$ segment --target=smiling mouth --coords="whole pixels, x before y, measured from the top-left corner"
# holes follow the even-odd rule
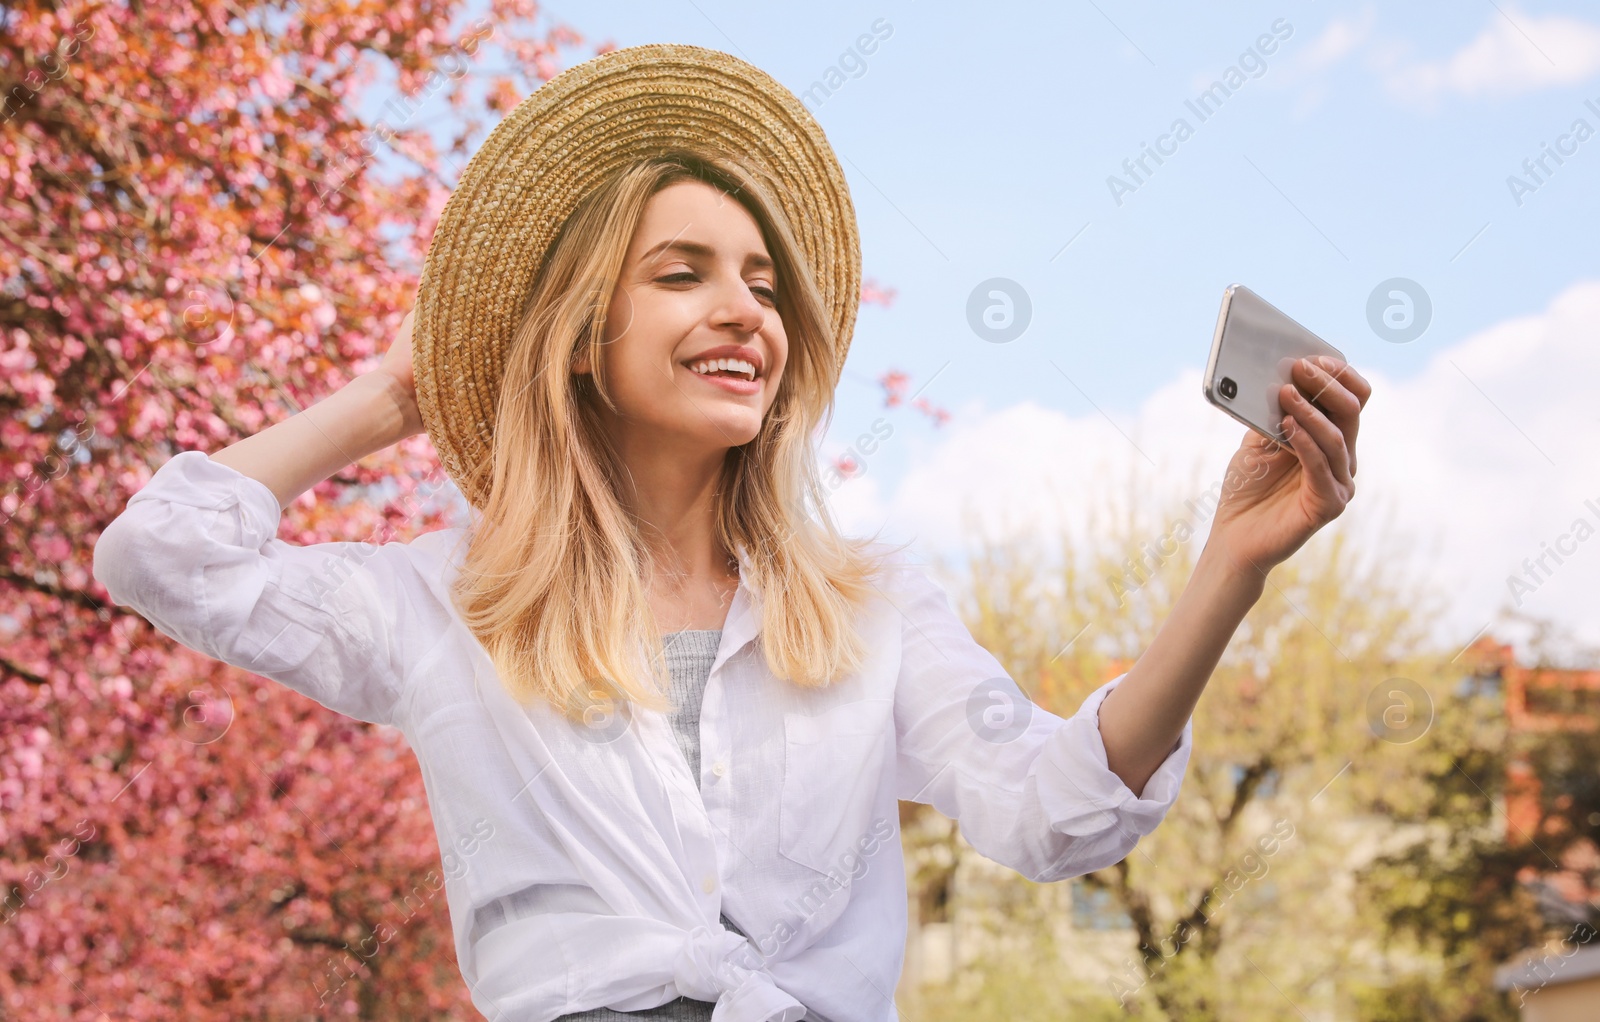
[[[722,371],[700,372],[686,366],[689,372],[712,386],[738,396],[755,396],[761,393],[763,386],[760,377],[752,379],[747,373]]]
[[[685,363],[686,367],[697,375],[753,382],[759,378],[752,364],[744,360],[723,358],[697,362]]]

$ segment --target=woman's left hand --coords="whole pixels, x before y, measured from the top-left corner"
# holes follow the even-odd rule
[[[1290,373],[1294,383],[1283,385],[1278,399],[1287,413],[1283,422],[1292,450],[1283,448],[1251,429],[1232,459],[1207,546],[1216,542],[1238,567],[1264,573],[1290,556],[1323,526],[1341,514],[1353,496],[1359,416],[1371,393],[1371,385],[1348,364],[1328,356],[1296,361]]]

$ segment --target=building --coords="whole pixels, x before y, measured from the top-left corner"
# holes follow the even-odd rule
[[[1521,1009],[1523,1022],[1589,1022],[1600,1017],[1600,945],[1593,943],[1594,930],[1590,928],[1563,942],[1556,950],[1535,954],[1522,961],[1509,964],[1496,971],[1495,988],[1506,991]]]
[[[1537,891],[1545,914],[1554,924],[1570,926],[1570,930],[1555,946],[1531,950],[1496,970],[1495,986],[1508,994],[1526,1022],[1586,1022],[1600,1017],[1600,942],[1591,921],[1600,907],[1600,850],[1587,838],[1574,844],[1560,857],[1559,868],[1526,874],[1522,879]],[[1565,731],[1593,732],[1600,723],[1600,671],[1526,667],[1516,664],[1511,647],[1484,636],[1470,647],[1465,658],[1474,672],[1470,681],[1482,690],[1501,693],[1511,736]],[[1506,840],[1514,845],[1536,840],[1546,825],[1541,808],[1541,780],[1527,758],[1514,757],[1509,766],[1505,807]]]

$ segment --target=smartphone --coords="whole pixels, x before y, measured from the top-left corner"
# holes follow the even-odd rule
[[[1292,383],[1290,368],[1298,359],[1325,354],[1346,362],[1343,353],[1239,283],[1225,289],[1203,382],[1205,399],[1235,419],[1283,447],[1290,447],[1281,425],[1285,413],[1277,397],[1282,384]]]

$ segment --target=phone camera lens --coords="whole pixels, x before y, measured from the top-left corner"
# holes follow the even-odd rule
[[[1231,377],[1223,377],[1219,383],[1219,393],[1226,399],[1232,400],[1237,394],[1237,384]]]

